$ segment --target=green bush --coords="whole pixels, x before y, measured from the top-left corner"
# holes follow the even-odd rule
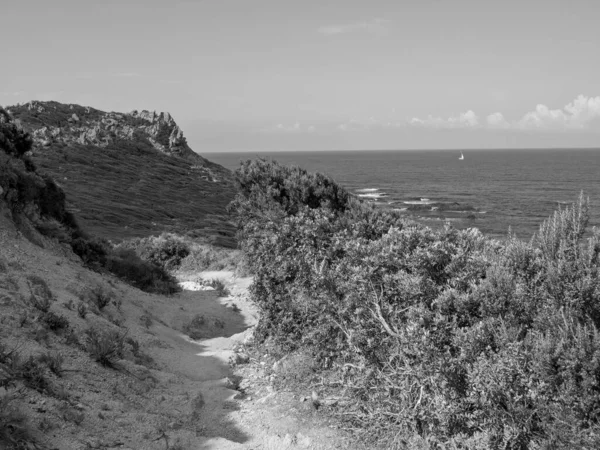
[[[125,280],[134,286],[145,291],[169,295],[181,291],[176,279],[160,267],[140,259],[133,250],[127,249],[116,249],[107,257],[106,268],[120,278]]]
[[[529,243],[509,236],[505,243],[488,239],[475,229],[456,230],[448,226],[438,231],[403,221],[400,217],[350,199],[343,205],[304,192],[338,193],[336,198],[346,198],[330,179],[325,190],[307,188],[307,183],[318,183],[323,177],[298,177],[298,170],[285,170],[263,161],[243,164],[237,173],[242,190],[231,207],[240,229],[241,246],[255,276],[250,292],[261,313],[255,335],[260,345],[273,344],[283,352],[297,352],[315,358],[317,370],[329,379],[346,406],[339,416],[387,448],[404,448],[408,441],[425,448],[512,449],[547,448],[598,448],[600,444],[600,232],[594,230],[586,242],[582,241],[588,218],[588,202],[583,199],[548,219]]]

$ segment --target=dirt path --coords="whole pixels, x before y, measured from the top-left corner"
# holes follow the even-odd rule
[[[201,378],[200,388],[205,402],[201,419],[205,426],[202,448],[215,450],[260,449],[284,450],[289,449],[347,449],[352,447],[348,436],[323,424],[322,420],[309,402],[304,402],[288,393],[274,391],[261,374],[260,365],[242,366],[242,370],[232,371],[228,363],[234,355],[233,348],[243,342],[250,333],[257,320],[257,312],[248,300],[247,289],[251,282],[251,278],[235,279],[231,272],[207,272],[199,274],[204,279],[220,278],[225,282],[232,294],[226,298],[219,298],[219,304],[226,306],[236,303],[239,313],[230,308],[231,314],[225,319],[224,336],[217,337],[196,342],[191,341],[190,351],[198,351],[188,362],[191,372],[188,376]],[[239,328],[239,316],[243,318],[243,329]]]

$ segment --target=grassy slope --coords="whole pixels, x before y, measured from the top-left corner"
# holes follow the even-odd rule
[[[234,196],[234,186],[228,181],[215,183],[202,178],[194,172],[187,161],[162,154],[144,143],[124,141],[105,148],[79,145],[56,145],[35,154],[34,159],[41,171],[50,174],[67,193],[67,199],[85,229],[96,235],[117,241],[134,237],[145,236],[170,231],[208,237],[217,245],[234,246],[234,228],[228,221],[225,207]]]
[[[234,229],[224,208],[233,198],[235,192],[231,173],[226,169],[191,152],[183,158],[166,155],[154,149],[143,132],[135,131],[133,140],[117,140],[106,148],[89,145],[53,143],[48,147],[35,150],[33,159],[41,171],[47,173],[65,190],[69,206],[76,214],[84,229],[97,236],[115,241],[158,234],[165,231],[207,238],[209,242],[226,247],[235,247]],[[25,131],[32,132],[45,126],[70,128],[69,120],[74,113],[81,119],[75,126],[91,126],[106,115],[103,111],[76,105],[68,105],[55,102],[41,102],[44,110],[30,109],[26,105],[10,107],[11,115],[20,121]],[[120,123],[134,127],[149,124],[145,121],[122,113]],[[205,169],[195,170],[191,166],[205,167],[218,176],[219,182],[208,181]]]

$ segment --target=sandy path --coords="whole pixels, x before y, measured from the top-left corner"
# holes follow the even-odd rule
[[[237,304],[239,312],[228,309],[229,313],[224,319],[225,325],[222,336],[196,341],[185,339],[185,348],[191,357],[179,362],[179,368],[187,377],[200,381],[200,388],[205,402],[200,420],[206,426],[201,439],[201,448],[218,450],[249,449],[281,450],[292,449],[342,449],[352,448],[349,437],[321,423],[321,419],[310,405],[283,393],[277,393],[261,379],[260,370],[245,369],[243,374],[254,373],[249,379],[242,380],[238,372],[234,373],[228,363],[233,354],[233,347],[242,342],[251,331],[257,320],[257,311],[247,299],[247,289],[252,280],[248,278],[236,279],[231,272],[224,271],[218,272],[214,271],[197,274],[204,279],[219,278],[225,282],[231,292],[230,297],[217,299],[219,305]],[[240,383],[245,387],[245,395],[235,389]],[[193,296],[194,291],[183,294]]]

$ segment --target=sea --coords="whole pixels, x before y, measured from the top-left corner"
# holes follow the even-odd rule
[[[600,226],[600,149],[512,149],[508,150],[478,150],[354,151],[210,153],[204,156],[234,171],[243,160],[262,157],[288,165],[296,165],[311,171],[317,171],[330,176],[352,193],[383,208],[392,208],[421,223],[434,227],[450,222],[456,228],[477,228],[493,238],[506,238],[509,228],[521,239],[529,239],[538,229],[540,224],[556,210],[577,201],[581,192],[589,198],[591,215],[589,227]]]

